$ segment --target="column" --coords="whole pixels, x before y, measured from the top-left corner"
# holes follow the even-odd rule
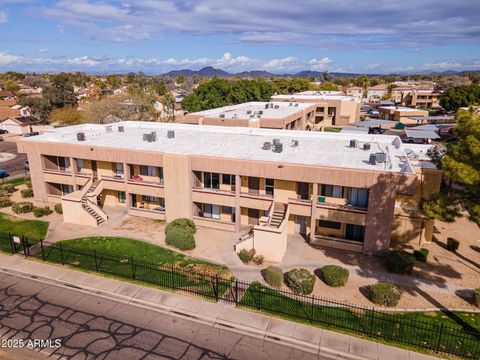
[[[318,183],[313,183],[312,193],[311,200],[312,201],[311,208],[310,229],[310,242],[314,241],[315,236],[316,214],[316,206],[318,199]]]
[[[241,180],[240,175],[235,175],[235,230],[238,234],[240,232],[241,220],[240,196],[241,186]]]
[[[123,163],[124,177],[125,191],[125,195],[126,201],[127,211],[131,208],[132,204],[130,192],[128,190],[128,179],[131,179],[130,168],[127,163]]]
[[[73,181],[73,191],[77,191],[76,172],[78,171],[77,166],[76,160],[72,157],[69,157],[70,168],[71,174]]]

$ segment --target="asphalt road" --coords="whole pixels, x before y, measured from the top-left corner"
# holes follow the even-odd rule
[[[11,177],[14,177],[25,174],[24,167],[24,161],[27,160],[27,155],[18,153],[16,143],[11,140],[7,140],[9,141],[4,141],[0,142],[0,152],[15,154],[17,156],[13,159],[8,161],[0,162],[0,169],[5,170],[9,173]]]
[[[34,351],[29,350],[24,346],[22,350],[17,350],[18,358],[28,360],[50,355],[54,358],[59,355],[66,359],[120,359],[124,360],[145,359],[243,359],[247,360],[264,359],[286,360],[323,359],[316,355],[268,341],[180,318],[133,306],[76,291],[21,278],[11,275],[0,274],[0,359],[13,359],[12,354],[17,354],[12,341],[51,340],[50,344],[43,344]],[[61,340],[61,347],[55,348],[55,339]],[[2,350],[2,345],[11,347]],[[6,339],[10,339],[10,343],[5,343]],[[45,345],[51,346],[40,350]]]

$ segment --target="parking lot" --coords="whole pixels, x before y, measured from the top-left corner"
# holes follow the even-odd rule
[[[19,176],[25,174],[24,165],[24,161],[28,159],[25,154],[18,154],[16,145],[15,140],[19,137],[13,136],[11,136],[0,142],[0,169],[7,171],[10,175],[10,177]]]

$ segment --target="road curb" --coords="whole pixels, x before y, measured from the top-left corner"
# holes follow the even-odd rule
[[[19,270],[4,267],[0,267],[0,272],[9,275],[13,275],[22,278],[77,291],[87,294],[95,295],[107,299],[155,311],[172,316],[189,320],[206,325],[218,328],[227,329],[233,332],[254,337],[307,352],[334,359],[359,360],[371,360],[372,358],[363,357],[333,349],[322,347],[317,343],[310,342],[261,330],[251,327],[232,322],[211,317],[203,316],[186,311],[175,309],[174,307],[162,304],[154,303],[107,291],[100,290],[86,286],[81,286],[68,281],[53,279],[45,276],[27,273]],[[162,291],[159,288],[154,290]]]

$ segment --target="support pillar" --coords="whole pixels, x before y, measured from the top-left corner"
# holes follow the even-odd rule
[[[316,220],[316,206],[318,199],[318,183],[313,183],[311,201],[312,202],[311,206],[310,227],[310,242],[314,241],[315,236]]]

